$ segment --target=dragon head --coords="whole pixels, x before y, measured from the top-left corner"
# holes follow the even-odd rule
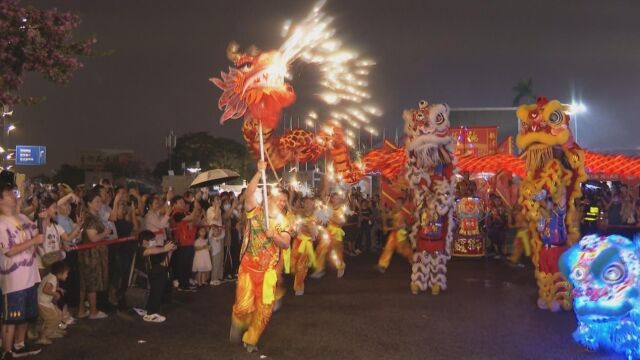
[[[234,67],[229,67],[229,73],[221,72],[221,79],[211,77],[210,81],[224,91],[218,102],[219,109],[223,111],[220,121],[223,123],[229,119],[237,119],[243,117],[248,110],[250,115],[261,120],[264,126],[268,128],[274,128],[278,121],[282,108],[289,106],[295,101],[295,94],[291,85],[285,82],[285,76],[287,69],[287,65],[280,52],[275,50],[261,53],[256,47],[250,47],[247,53],[241,53],[237,44],[232,42],[227,49],[228,58],[234,63]]]
[[[604,236],[590,235],[585,237],[562,255],[559,262],[561,271],[574,287],[573,294],[575,312],[580,322],[589,324],[615,322],[629,316],[632,311],[638,311],[640,296],[640,262],[636,245],[627,238],[616,235]]]
[[[569,105],[563,104],[556,100],[549,101],[544,97],[538,97],[536,104],[522,105],[518,108],[516,113],[520,123],[520,130],[516,140],[516,145],[521,149],[529,154],[536,153],[544,153],[551,157],[552,147],[565,147],[571,145],[573,140],[569,124],[570,122]]]

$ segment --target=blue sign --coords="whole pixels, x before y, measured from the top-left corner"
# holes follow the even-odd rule
[[[38,146],[16,145],[16,165],[46,165],[46,146]]]

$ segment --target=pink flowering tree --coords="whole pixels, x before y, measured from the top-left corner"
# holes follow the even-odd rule
[[[84,40],[78,41],[73,40],[73,33],[80,23],[80,19],[77,15],[55,9],[49,10],[43,10],[32,7],[21,7],[18,0],[0,0],[0,104],[10,106],[19,103],[33,103],[37,98],[20,95],[19,91],[27,72],[38,72],[47,79],[55,83],[64,84],[70,80],[74,72],[84,65],[79,61],[79,57],[91,55],[91,47],[96,41],[95,37],[90,37]]]

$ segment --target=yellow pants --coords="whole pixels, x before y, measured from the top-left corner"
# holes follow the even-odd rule
[[[248,267],[242,262],[239,269],[237,283],[235,304],[233,305],[232,316],[232,326],[247,330],[243,334],[242,340],[245,344],[252,345],[257,345],[260,337],[267,325],[272,314],[273,302],[267,304],[263,303],[263,291],[268,291],[275,292],[275,287],[268,289],[263,288],[266,271],[255,271]],[[274,299],[276,294],[273,294]]]
[[[509,259],[510,262],[514,263],[518,262],[523,253],[527,256],[530,256],[531,250],[530,251],[529,235],[529,231],[525,229],[523,230],[518,230],[515,237],[512,250],[512,253]]]
[[[411,245],[408,241],[398,241],[395,230],[389,234],[389,235],[384,249],[379,259],[378,266],[385,269],[389,266],[392,257],[395,250],[399,254],[407,259],[411,263],[413,255],[413,251]]]
[[[300,238],[296,238],[293,245],[292,252],[292,267],[295,274],[293,287],[295,291],[300,291],[304,290],[304,282],[308,273],[309,264],[310,260],[307,252],[300,249],[301,245],[306,242],[311,240],[301,240]],[[309,242],[309,245],[304,246],[311,246]]]
[[[334,267],[339,270],[344,268],[345,266],[343,259],[343,244],[342,240],[338,241],[334,240],[329,237],[329,239],[323,239],[317,247],[316,250],[316,271],[321,272],[325,270],[326,260],[327,256],[329,256],[329,260]]]

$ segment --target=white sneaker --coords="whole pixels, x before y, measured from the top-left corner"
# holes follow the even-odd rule
[[[147,315],[147,310],[143,309],[137,308],[134,307],[133,309],[139,316],[143,316]]]
[[[179,281],[177,280],[173,280],[173,282],[172,283],[174,288],[178,288],[179,286]]]
[[[160,323],[164,322],[166,319],[166,317],[156,313],[157,314],[145,315],[143,316],[143,320],[147,322],[151,322]]]
[[[89,315],[89,319],[93,320],[100,319],[104,319],[108,317],[109,316],[105,313],[101,311],[99,311],[94,315]]]
[[[189,279],[189,284],[192,286],[196,286],[197,284],[197,282],[193,279]]]
[[[212,282],[211,280],[211,285],[216,286],[217,286],[221,285],[221,281],[219,280],[213,280]]]

